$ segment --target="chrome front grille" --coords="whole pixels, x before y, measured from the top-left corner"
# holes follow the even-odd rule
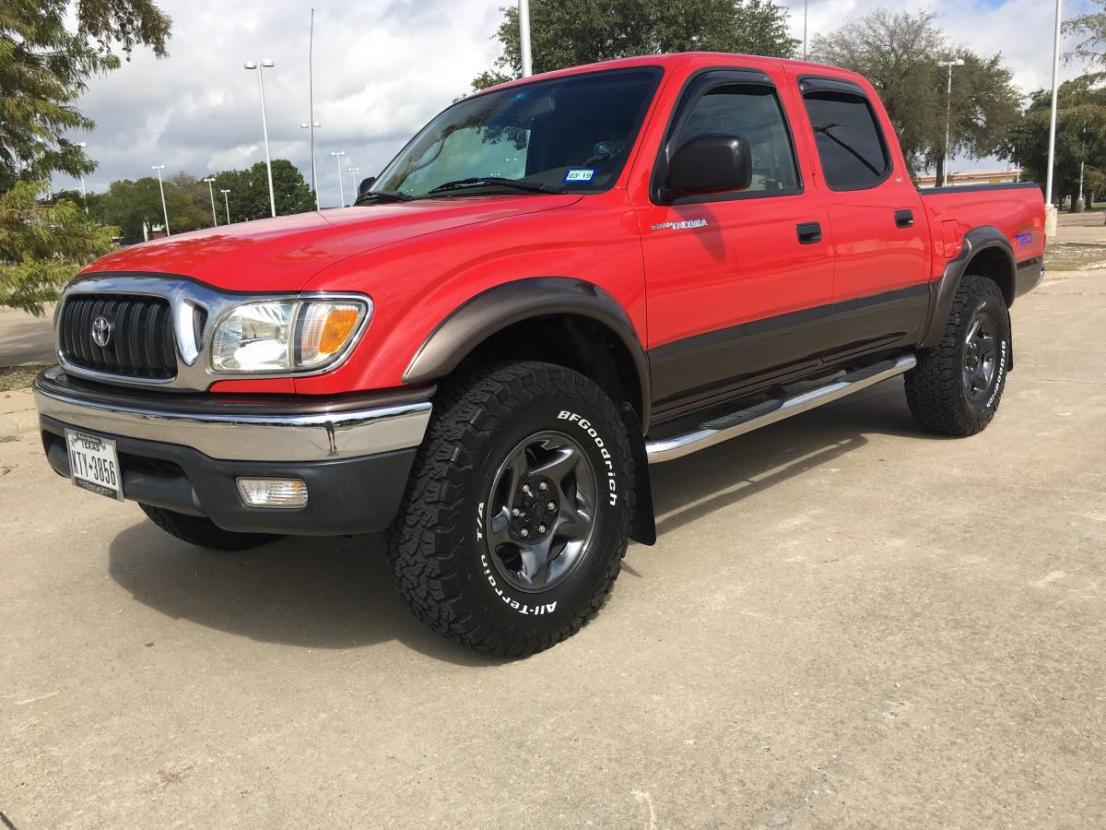
[[[178,373],[170,302],[165,298],[139,295],[84,293],[67,297],[61,309],[57,330],[59,351],[66,364],[100,373],[164,382],[172,380]]]

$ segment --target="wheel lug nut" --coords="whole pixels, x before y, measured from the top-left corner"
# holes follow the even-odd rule
[[[530,532],[526,529],[524,528],[520,531],[520,535],[524,538],[528,537]]]
[[[548,488],[548,484],[545,482],[541,482],[539,485],[539,489],[542,491],[546,491]]]
[[[539,525],[538,530],[539,533],[544,533],[546,530],[546,526],[544,525]]]
[[[517,517],[520,515],[521,511],[516,507],[515,507],[511,509],[512,516]]]
[[[555,503],[551,501],[547,503],[547,509],[551,511],[555,509]]]
[[[532,492],[529,486],[530,485],[523,485],[522,487],[522,491],[525,495],[529,496]]]

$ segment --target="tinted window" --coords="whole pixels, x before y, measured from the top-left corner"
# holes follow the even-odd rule
[[[380,175],[372,190],[397,190],[416,197],[436,196],[435,187],[452,196],[526,192],[494,182],[497,177],[551,190],[594,191],[612,186],[626,161],[661,74],[659,70],[644,68],[589,73],[525,84],[464,99],[437,116],[408,144]],[[448,186],[459,182],[466,186],[459,189]]]
[[[870,105],[865,99],[846,94],[834,93],[811,93],[805,96],[806,107],[815,134],[816,142],[825,178],[830,187],[837,190],[862,189],[872,187],[883,178],[889,167],[889,161],[885,145]]]
[[[790,138],[778,100],[772,88],[758,85],[734,85],[714,88],[696,101],[669,146],[673,152],[693,138],[714,134],[740,137],[750,145],[753,173],[750,188],[742,192],[774,193],[798,191],[798,177]]]

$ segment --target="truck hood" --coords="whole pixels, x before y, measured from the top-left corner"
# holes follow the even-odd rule
[[[218,288],[235,291],[299,291],[320,270],[348,257],[418,236],[570,205],[581,198],[578,194],[523,195],[470,197],[369,205],[238,223],[169,237],[120,249],[93,262],[81,272],[82,276],[106,272],[157,273],[195,278]]]

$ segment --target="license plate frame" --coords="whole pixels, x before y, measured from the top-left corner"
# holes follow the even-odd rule
[[[66,428],[65,433],[69,462],[71,482],[77,487],[119,501],[124,501],[121,469],[119,465],[115,441],[92,433]]]

